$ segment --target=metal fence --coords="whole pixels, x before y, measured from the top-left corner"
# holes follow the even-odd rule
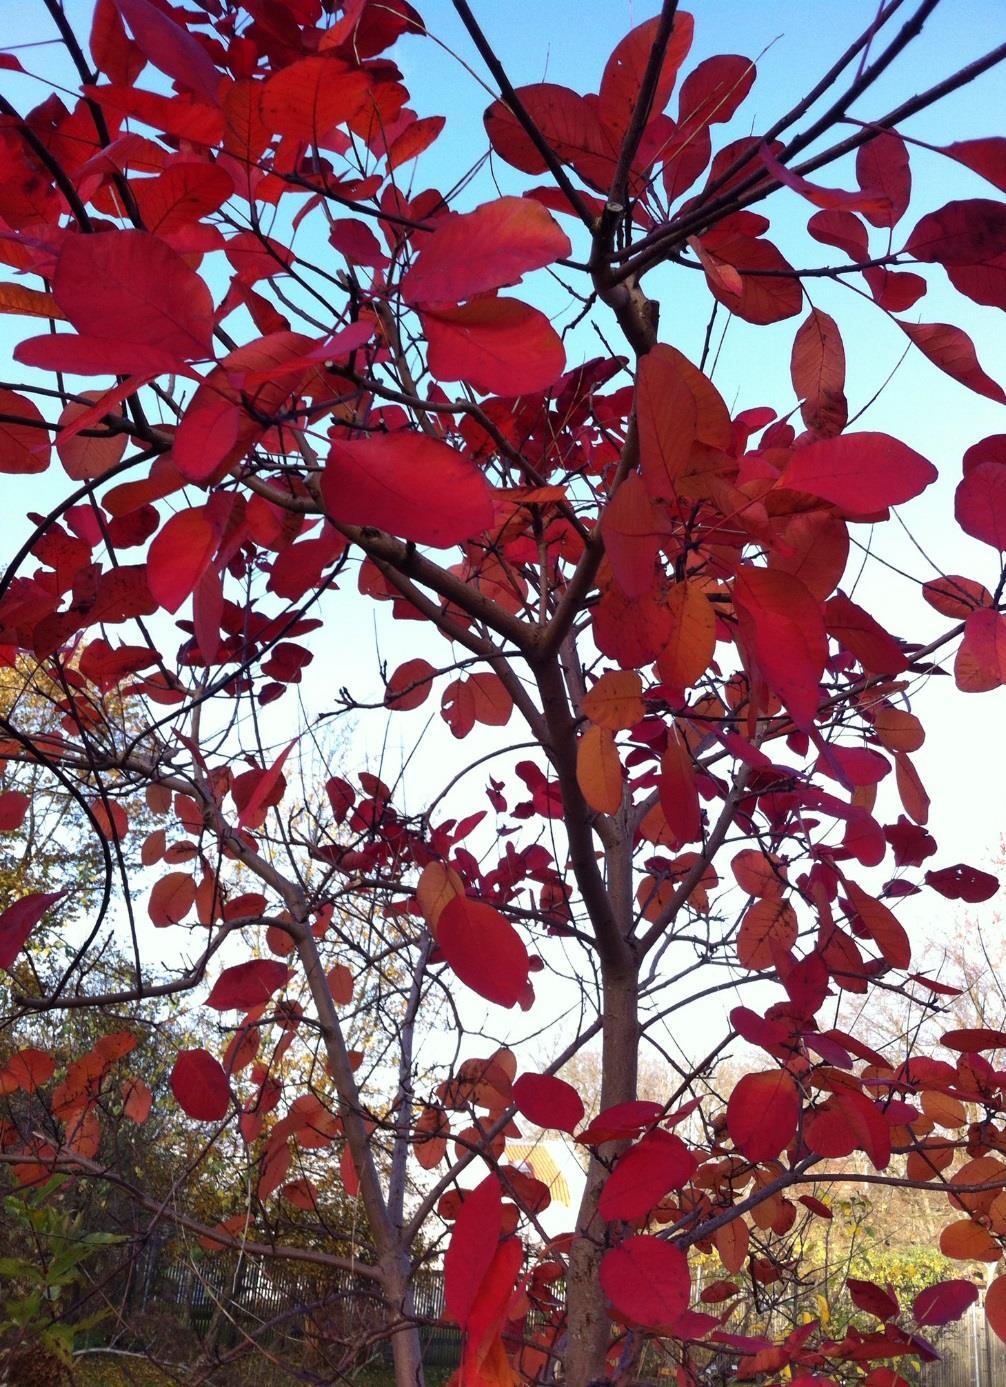
[[[936,1346],[941,1354],[941,1361],[925,1367],[917,1380],[924,1387],[1003,1387],[1006,1382],[1006,1347],[990,1329],[982,1305],[972,1307],[960,1320],[943,1331]]]
[[[275,1335],[301,1342],[330,1333],[351,1339],[355,1328],[361,1334],[379,1323],[379,1310],[370,1280],[344,1272],[327,1272],[322,1279],[290,1269],[250,1262],[239,1268],[232,1259],[211,1257],[198,1263],[151,1257],[138,1266],[129,1301],[138,1310],[172,1307],[199,1335],[216,1319],[223,1319],[223,1336],[226,1341],[229,1329],[267,1338]],[[914,1371],[903,1362],[891,1365],[914,1387],[1006,1387],[1006,1347],[990,1329],[980,1303],[933,1339],[941,1358]],[[421,1322],[426,1366],[449,1369],[456,1367],[460,1357],[460,1333],[454,1326],[435,1323],[443,1316],[443,1276],[439,1270],[420,1271],[414,1282],[415,1313]],[[377,1350],[385,1357],[388,1345]]]

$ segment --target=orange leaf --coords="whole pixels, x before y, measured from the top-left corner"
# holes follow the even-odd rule
[[[797,917],[793,908],[787,901],[769,898],[756,901],[745,913],[737,938],[737,956],[742,966],[752,969],[771,968],[777,950],[788,951],[795,944],[798,933]]]
[[[829,315],[813,307],[808,317],[796,332],[791,359],[791,375],[795,392],[801,400],[801,413],[806,427],[820,436],[827,437],[840,433],[847,422],[848,408],[844,392],[845,380],[845,352],[838,326]]]
[[[903,927],[887,906],[871,897],[853,881],[846,883],[846,893],[855,913],[855,921],[866,931],[890,966],[896,968],[907,968],[911,959],[911,945]]]
[[[33,289],[27,286],[16,283],[2,282],[0,286],[0,314],[17,314],[35,317],[63,320],[65,316],[51,294]]]
[[[583,711],[595,725],[613,732],[630,728],[644,717],[645,708],[642,698],[642,680],[635,670],[614,670],[604,673],[593,687],[584,696],[582,704]]]
[[[718,1228],[714,1235],[714,1241],[721,1261],[726,1271],[731,1274],[740,1271],[746,1260],[750,1238],[749,1229],[743,1218],[739,1217]]]
[[[939,1245],[941,1253],[947,1257],[959,1260],[973,1260],[995,1262],[999,1260],[1002,1251],[998,1243],[987,1230],[969,1218],[965,1218],[950,1224],[944,1228],[941,1234]]]
[[[694,684],[706,670],[714,655],[716,643],[715,626],[715,615],[712,605],[695,582],[678,582],[671,590],[666,605],[672,621],[672,636],[656,660],[659,678],[674,689],[684,689]]]
[[[613,735],[607,728],[595,725],[587,728],[578,741],[576,775],[580,789],[589,805],[599,813],[614,814],[621,808],[624,774]]]
[[[464,896],[464,884],[458,873],[452,868],[441,862],[434,861],[426,864],[420,875],[416,890],[416,896],[421,912],[435,938],[436,928],[441,911],[456,896]]]
[[[989,1324],[1000,1340],[1006,1343],[1006,1276],[999,1276],[991,1282],[986,1292],[984,1305],[986,1317]]]

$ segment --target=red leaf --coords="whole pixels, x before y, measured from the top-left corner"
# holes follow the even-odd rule
[[[952,1279],[927,1288],[918,1294],[913,1301],[913,1311],[917,1324],[921,1326],[940,1326],[959,1319],[978,1298],[978,1288],[972,1281],[961,1279]]]
[[[942,148],[940,152],[978,173],[998,188],[1006,192],[1006,137],[987,137],[952,143]]]
[[[899,325],[912,341],[934,365],[959,382],[977,393],[1000,403],[1006,403],[1006,393],[981,367],[971,338],[960,328],[941,323],[914,324],[901,321]]]
[[[206,1005],[219,1011],[236,1010],[247,1012],[269,1001],[275,992],[287,983],[292,971],[278,961],[263,959],[256,959],[226,969],[218,978],[206,1000]]]
[[[682,127],[713,124],[725,122],[732,117],[750,90],[756,75],[755,64],[742,55],[716,55],[701,62],[683,82],[679,100],[678,126]]]
[[[888,506],[901,504],[915,497],[937,478],[937,469],[919,454],[898,440],[882,433],[864,432],[821,440],[793,452],[779,484],[788,489],[807,492],[829,501],[853,515],[869,515]]]
[[[411,306],[460,302],[482,292],[518,282],[523,275],[571,254],[571,243],[547,210],[534,200],[506,197],[484,204],[469,214],[452,214],[437,223],[436,229],[424,240],[418,259],[402,281],[403,298]]]
[[[698,840],[701,835],[701,812],[694,768],[687,743],[674,726],[669,728],[667,745],[661,758],[659,789],[660,803],[668,828],[679,845]]]
[[[13,415],[14,421],[0,419],[0,474],[28,475],[41,473],[48,468],[51,454],[48,431],[44,426],[43,416],[33,401],[9,389],[0,388],[0,415]]]
[[[132,180],[130,187],[146,229],[152,233],[165,237],[200,220],[218,209],[234,192],[234,183],[229,174],[217,164],[198,162],[184,162],[171,165],[155,178]]]
[[[549,82],[517,88],[516,93],[525,110],[557,157],[564,163],[587,162],[588,170],[595,171],[599,159],[605,169],[613,168],[613,155],[594,108],[587,99],[564,87]],[[512,166],[526,173],[539,174],[548,172],[548,165],[521,125],[502,101],[494,101],[485,113],[484,120],[490,142],[498,154]]]
[[[119,13],[128,25],[139,48],[153,65],[183,86],[214,103],[223,77],[212,62],[206,50],[196,37],[147,0],[115,0]]]
[[[97,86],[85,84],[81,90],[87,98],[95,101],[114,119],[132,116],[166,134],[209,146],[217,144],[224,135],[224,112],[217,106],[195,101],[180,95],[167,95],[144,90],[131,85]]]
[[[76,481],[97,479],[120,461],[126,449],[127,441],[124,434],[110,434],[106,437],[84,436],[81,432],[70,433],[71,428],[94,427],[97,422],[87,418],[93,413],[92,406],[103,404],[112,413],[112,402],[103,391],[82,392],[82,400],[92,401],[91,405],[76,401],[69,402],[59,416],[60,433],[56,439],[57,452],[67,476]]]
[[[1006,1046],[1006,1032],[987,1028],[968,1028],[945,1033],[941,1038],[941,1043],[949,1048],[968,1054],[1000,1049]]]
[[[178,365],[178,355],[160,348],[144,346],[127,341],[60,333],[26,339],[15,346],[13,355],[18,362],[44,370],[69,372],[86,376],[110,374],[125,375],[136,372],[140,378],[171,373]]]
[[[889,1165],[891,1150],[890,1126],[879,1108],[862,1094],[851,1090],[843,1090],[832,1095],[827,1101],[805,1124],[804,1136],[809,1149],[822,1156],[838,1158],[858,1149],[865,1151],[877,1170]]]
[[[613,1140],[637,1137],[643,1130],[661,1119],[664,1115],[664,1106],[655,1102],[644,1100],[634,1100],[612,1106],[602,1111],[575,1139],[582,1144],[594,1146]]]
[[[927,884],[946,898],[963,900],[969,903],[978,903],[992,898],[999,891],[1000,883],[997,877],[965,864],[958,864],[946,868],[926,872],[925,879]]]
[[[502,1229],[502,1202],[499,1178],[492,1172],[473,1190],[467,1191],[454,1225],[449,1246],[444,1259],[444,1311],[463,1328],[467,1325],[484,1279],[495,1254]]]
[[[616,147],[620,146],[634,111],[660,22],[658,18],[653,18],[637,26],[618,43],[605,66],[599,90],[597,110],[601,122],[607,128]],[[692,44],[694,21],[691,14],[677,11],[655,86],[649,112],[649,120],[663,112],[671,96],[678,72]]]
[[[803,305],[803,290],[798,278],[790,273],[793,268],[773,243],[752,235],[711,232],[700,238],[700,244],[714,262],[729,267],[739,275],[739,288],[731,286],[722,274],[711,273],[709,264],[705,264],[707,282],[712,293],[727,309],[745,321],[759,325],[767,325],[782,321],[800,312]]]
[[[957,489],[955,497],[955,515],[958,523],[967,534],[1002,551],[1006,550],[1006,463],[994,461],[981,461],[967,470]]]
[[[297,740],[295,737],[287,746],[267,770],[257,779],[254,789],[246,801],[240,804],[237,825],[243,829],[261,818],[262,810],[275,805],[282,797],[282,790],[285,786],[285,782],[281,782],[283,767]]]
[[[777,570],[750,567],[741,570],[734,582],[733,593],[745,645],[753,654],[766,682],[779,695],[796,721],[802,724],[812,723],[820,698],[819,685],[827,656],[827,641],[820,605],[797,578]],[[845,440],[829,440],[828,444]]]
[[[536,1125],[568,1132],[572,1132],[583,1118],[584,1112],[583,1102],[574,1087],[555,1076],[524,1073],[512,1085],[512,1100],[524,1117]]]
[[[418,658],[407,661],[396,669],[387,682],[384,698],[385,707],[399,711],[408,711],[420,706],[429,695],[436,672],[426,659]]]
[[[875,674],[899,674],[908,667],[907,657],[895,639],[867,612],[842,594],[838,594],[825,604],[825,618],[828,632],[858,659],[866,670]]]
[[[52,1078],[55,1068],[55,1059],[48,1052],[29,1047],[16,1052],[10,1059],[2,1073],[9,1075],[21,1090],[29,1095]],[[0,1092],[6,1091],[0,1078]]]
[[[988,1323],[1000,1340],[1006,1343],[1006,1275],[995,1278],[989,1285],[985,1295],[984,1308]]]
[[[605,551],[618,585],[627,597],[638,597],[651,590],[653,585],[653,566],[661,543],[671,532],[670,523],[663,508],[654,504],[641,478],[635,473],[629,473],[601,513],[600,526],[605,545]],[[637,410],[641,398],[637,393]],[[662,471],[658,468],[658,479]]]
[[[473,464],[448,445],[422,435],[403,432],[333,443],[321,484],[328,512],[336,522],[380,528],[417,543],[445,549],[474,536],[490,526],[493,516],[491,494],[484,476]]]
[[[191,875],[185,872],[169,872],[160,878],[153,887],[148,904],[148,913],[155,926],[162,927],[181,922],[192,908],[195,902],[195,883]]]
[[[687,465],[698,430],[697,402],[682,368],[684,358],[672,348],[658,344],[641,359],[638,370],[636,400],[642,478],[649,494],[660,499],[675,496],[675,481]]]
[[[124,1099],[123,1114],[131,1121],[137,1124],[145,1122],[150,1113],[152,1106],[152,1092],[144,1081],[134,1077],[124,1085]]]
[[[53,296],[79,334],[117,343],[135,343],[162,351],[178,363],[211,355],[213,305],[208,286],[169,245],[144,231],[129,230],[86,235],[68,235],[63,241],[52,285]],[[144,368],[131,366],[130,374]]]
[[[830,316],[813,307],[808,317],[798,330],[794,339],[791,360],[791,376],[795,392],[801,400],[801,413],[806,427],[823,437],[841,433],[848,419],[848,408],[845,396],[845,352],[838,326]]]
[[[168,612],[175,612],[192,593],[211,561],[217,545],[217,534],[203,507],[179,512],[171,516],[152,542],[147,556],[147,574],[150,591],[158,605]]]
[[[601,1288],[617,1314],[625,1322],[655,1329],[670,1328],[687,1308],[691,1289],[687,1258],[679,1249],[659,1238],[641,1235],[628,1238],[619,1246],[609,1249],[602,1258],[599,1272]]]
[[[952,201],[940,209],[923,217],[913,231],[906,245],[906,250],[920,261],[941,263],[945,266],[982,265],[1006,251],[1006,204],[984,199]]]
[[[964,619],[974,610],[992,604],[992,597],[987,588],[975,580],[956,575],[948,575],[926,583],[922,589],[925,600],[939,612],[956,620]]]
[[[697,1167],[697,1161],[682,1140],[672,1133],[658,1129],[648,1133],[619,1157],[602,1190],[598,1207],[603,1218],[634,1220],[643,1218],[669,1191],[684,1188]]]
[[[187,1115],[196,1121],[218,1121],[226,1115],[230,1102],[230,1091],[226,1074],[217,1059],[204,1049],[182,1050],[176,1058],[170,1077],[170,1085],[176,1100]]]
[[[561,340],[544,313],[515,299],[478,298],[458,307],[429,308],[420,313],[427,339],[429,371],[437,380],[462,380],[484,392],[502,395],[515,395],[546,390],[565,370],[565,351]]]
[[[999,688],[1006,680],[1006,616],[992,609],[983,608],[969,613],[965,620],[964,636],[955,657],[954,676],[957,687],[966,692],[986,692]]]
[[[890,217],[890,203],[888,197],[881,193],[868,193],[819,187],[791,170],[775,158],[768,146],[763,144],[759,151],[759,155],[769,173],[781,184],[799,193],[814,205],[826,210],[846,209],[864,214],[876,225],[885,224],[884,219]]]
[[[48,893],[32,893],[16,901],[0,914],[0,969],[9,970],[24,946],[30,934],[49,908],[64,895],[65,891]]]
[[[0,793],[0,832],[11,832],[21,827],[31,802],[30,797],[19,791],[11,790]]]
[[[490,906],[463,896],[456,896],[445,906],[438,919],[436,934],[437,942],[453,972],[470,988],[489,1001],[504,1007],[512,1007],[523,997],[528,982],[529,960],[523,941],[506,919]]]
[[[883,1321],[891,1320],[900,1313],[900,1304],[891,1286],[885,1289],[869,1281],[848,1277],[846,1284],[849,1288],[851,1300],[855,1306]]]
[[[855,263],[869,259],[869,240],[867,230],[852,212],[836,210],[819,212],[810,218],[807,229],[817,241],[842,249]]]
[[[398,137],[393,140],[387,154],[386,165],[389,172],[419,155],[435,141],[443,129],[446,122],[445,118],[440,116],[432,116],[415,120]]]
[[[873,266],[864,269],[863,276],[876,302],[885,310],[892,313],[902,313],[911,308],[928,290],[928,283],[923,277],[911,272],[896,272],[881,266]]]
[[[907,968],[911,959],[911,946],[906,932],[889,908],[866,893],[857,883],[849,881],[845,885],[846,892],[855,914],[855,923],[862,927],[874,942],[889,965],[900,969]]]
[[[875,227],[894,227],[908,207],[911,193],[911,178],[908,150],[902,138],[893,131],[881,131],[875,137],[859,147],[856,158],[857,179],[862,190],[877,197],[887,204],[886,209],[882,206],[873,211],[863,208],[864,215]]]
[[[355,116],[366,100],[372,81],[366,72],[331,56],[311,56],[294,61],[283,67],[265,82],[261,96],[261,114],[270,129],[296,140],[304,140],[325,146],[325,139],[334,128]]]
[[[727,1106],[727,1129],[735,1147],[750,1160],[758,1163],[775,1159],[787,1146],[795,1133],[800,1109],[800,1097],[795,1083],[787,1071],[776,1069],[742,1076],[732,1090]]]

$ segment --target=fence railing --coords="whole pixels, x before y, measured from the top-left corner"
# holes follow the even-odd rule
[[[135,1310],[174,1308],[199,1335],[215,1320],[225,1343],[229,1330],[269,1338],[273,1333],[294,1341],[322,1341],[328,1336],[351,1342],[354,1334],[379,1326],[379,1311],[370,1281],[347,1272],[328,1272],[322,1281],[289,1269],[250,1262],[240,1267],[228,1258],[194,1261],[160,1259],[152,1247],[135,1274],[128,1303]],[[990,1329],[980,1304],[973,1306],[960,1321],[941,1330],[936,1345],[942,1358],[914,1371],[903,1363],[892,1366],[915,1387],[1006,1387],[1006,1347]],[[414,1283],[414,1312],[421,1322],[425,1365],[440,1368],[456,1368],[460,1357],[460,1333],[450,1325],[438,1324],[444,1310],[442,1273],[436,1269],[419,1272]]]

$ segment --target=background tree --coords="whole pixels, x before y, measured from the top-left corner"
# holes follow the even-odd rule
[[[61,692],[56,739],[9,715],[0,754],[43,771],[87,808],[103,854],[98,922],[120,918],[134,956],[129,985],[87,991],[96,1009],[193,993],[224,1031],[172,1057],[171,1094],[249,1196],[218,1240],[248,1257],[322,1262],[366,1281],[402,1387],[422,1383],[417,1273],[445,1248],[446,1314],[464,1330],[463,1383],[631,1381],[647,1349],[690,1387],[712,1354],[721,1376],[878,1384],[871,1362],[929,1354],[919,1335],[961,1313],[978,1293],[963,1277],[837,1338],[820,1321],[756,1338],[730,1332],[749,1300],[792,1272],[786,1243],[802,1193],[849,1156],[844,1183],[949,1184],[954,1218],[940,1238],[948,1256],[997,1261],[1003,1236],[1002,1075],[987,1058],[1006,1038],[989,1028],[954,1029],[941,1059],[876,1050],[834,1022],[839,998],[895,991],[940,1005],[944,986],[911,969],[912,942],[889,902],[903,896],[987,898],[997,879],[962,863],[917,872],[930,802],[913,758],[925,736],[910,695],[950,654],[963,693],[1002,685],[1003,436],[971,445],[954,506],[958,525],[993,555],[973,576],[936,576],[918,604],[874,605],[848,556],[938,477],[922,453],[858,420],[885,384],[869,371],[848,402],[841,315],[846,284],[935,368],[992,403],[1006,402],[960,325],[919,319],[931,292],[949,315],[1005,305],[1004,139],[972,130],[937,148],[913,135],[915,117],[997,69],[1004,44],[890,103],[880,89],[939,5],[888,0],[777,117],[739,117],[756,65],[732,53],[689,63],[694,21],[671,0],[618,43],[590,96],[550,82],[517,87],[466,0],[452,6],[491,93],[482,148],[502,189],[472,185],[471,138],[450,135],[421,89],[413,112],[395,54],[432,52],[421,18],[405,0],[177,7],[164,0],[99,0],[88,23],[46,0],[37,12],[68,64],[40,105],[0,97],[5,310],[37,319],[14,347],[18,377],[0,390],[3,472],[34,480],[56,455],[65,478],[0,581],[0,643]],[[359,607],[375,612],[385,676],[381,712],[407,721],[437,686],[442,721],[458,741],[488,728],[467,757],[421,746],[391,772],[378,735],[351,775],[325,771],[326,805],[290,787],[319,719],[353,711]],[[576,1226],[556,1242],[538,1237],[545,1187],[506,1157],[523,1122],[574,1133],[591,1157]],[[275,1200],[317,1202],[298,1153],[325,1150],[363,1213],[350,1252],[273,1238]],[[23,984],[17,964],[38,922],[73,907],[35,890],[0,915],[0,966],[15,970],[14,1005],[46,1016],[79,1002],[95,924],[54,988]],[[98,1128],[107,1057],[102,1051],[61,1116],[60,1145],[28,1139],[30,1161],[101,1179],[78,1134]],[[748,377],[713,384],[726,327],[789,361],[791,381],[771,408]],[[968,197],[912,207],[911,169],[929,159],[974,176]],[[138,790],[157,821],[141,848],[153,885],[141,911],[121,847]],[[584,1127],[580,1095],[556,1073],[595,1039],[601,1044],[600,1115]],[[740,1276],[724,1301],[692,1303],[691,1259],[714,1253]],[[983,1119],[933,1147],[937,1104],[979,1104]],[[637,1098],[643,1042],[669,1063],[662,1101]],[[739,1035],[765,1058],[723,1090],[716,1071]],[[1006,1278],[986,1298],[992,1324],[1006,1330]],[[169,981],[149,969],[166,939],[179,941]],[[444,153],[444,192],[412,172]],[[361,1003],[372,1029],[362,1058],[350,1041]],[[765,234],[779,204],[788,253]]]

